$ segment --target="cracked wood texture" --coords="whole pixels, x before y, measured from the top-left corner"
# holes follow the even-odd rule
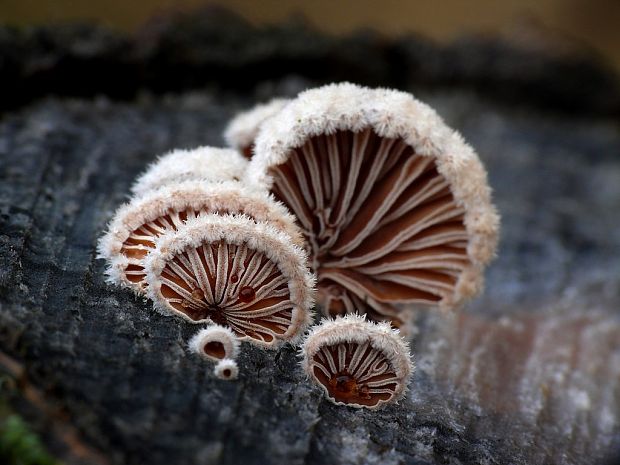
[[[538,101],[548,83],[529,68],[518,79],[529,84],[513,88],[522,105],[507,104],[501,85],[512,80],[502,52],[467,42],[472,60],[466,80],[497,88],[492,93],[477,92],[470,85],[436,86],[413,74],[402,82],[388,80],[395,59],[410,71],[427,43],[411,38],[385,50],[385,43],[363,36],[329,45],[331,61],[347,43],[354,56],[379,55],[379,64],[357,64],[360,80],[396,83],[433,106],[476,147],[487,168],[503,223],[499,257],[487,271],[486,292],[455,316],[422,311],[417,318],[418,331],[412,342],[417,367],[407,396],[400,404],[377,411],[362,411],[331,405],[304,378],[292,347],[266,353],[244,344],[239,360],[240,376],[234,383],[216,380],[207,364],[185,348],[196,326],[155,312],[150,303],[104,283],[104,264],[95,258],[95,244],[115,208],[126,199],[132,181],[155,156],[173,148],[223,144],[221,130],[235,112],[274,95],[289,95],[323,80],[342,78],[342,67],[318,77],[277,49],[288,29],[271,32],[273,49],[255,51],[253,67],[291,64],[295,77],[269,69],[261,83],[222,91],[215,82],[207,90],[172,82],[176,95],[146,93],[120,101],[104,96],[85,98],[45,97],[19,108],[17,96],[0,120],[0,367],[14,376],[19,366],[18,395],[3,395],[37,425],[47,443],[66,463],[150,464],[588,464],[609,461],[620,448],[620,229],[620,133],[613,91],[605,101],[597,89],[584,90],[577,100],[561,84],[543,105]],[[158,67],[158,78],[145,79],[145,90],[165,86],[170,43],[180,48],[191,45],[191,32],[174,42],[175,21],[163,31],[147,64]],[[445,49],[434,48],[436,74],[452,63],[456,44]],[[203,63],[188,52],[183,70]],[[313,52],[303,58],[314,64],[322,55]],[[247,29],[245,39],[251,42],[252,34],[267,34]],[[574,74],[563,77],[569,83],[580,78]],[[476,76],[487,68],[486,81]],[[112,71],[126,69],[111,62]]]

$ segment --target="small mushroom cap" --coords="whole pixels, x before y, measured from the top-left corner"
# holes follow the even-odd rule
[[[290,100],[286,99],[276,98],[266,103],[260,104],[247,111],[242,112],[238,114],[230,121],[225,130],[224,137],[228,145],[236,149],[243,154],[247,158],[252,158],[252,149],[261,124],[265,121],[279,112]]]
[[[388,323],[377,323],[366,320],[364,316],[350,314],[331,320],[324,320],[310,331],[302,346],[302,366],[309,378],[322,387],[329,400],[338,405],[347,405],[353,407],[374,409],[388,403],[396,402],[404,396],[413,368],[408,345],[399,334],[397,330],[392,329]]]
[[[149,166],[143,174],[138,177],[131,190],[135,196],[141,196],[163,186],[189,180],[199,180],[207,182],[216,182],[230,180],[238,180],[242,178],[247,167],[247,160],[234,150],[230,149],[211,147],[207,146],[189,150],[177,149],[161,157]]]
[[[190,340],[188,346],[190,350],[207,360],[216,362],[223,359],[236,359],[239,351],[240,342],[230,328],[219,325],[211,325],[206,328],[199,330]]]
[[[385,89],[370,89],[343,82],[303,92],[261,126],[246,179],[271,189],[296,215],[309,243],[311,260],[318,277],[319,303],[327,314],[337,314],[328,302],[365,312],[368,307],[381,314],[387,305],[395,309],[418,305],[455,308],[482,289],[484,267],[495,254],[500,219],[492,203],[485,170],[473,149],[428,106],[407,93]],[[345,294],[329,295],[339,287],[347,290]]]
[[[266,223],[256,222],[246,216],[206,214],[187,221],[184,229],[161,236],[157,241],[156,248],[146,257],[145,264],[148,297],[154,301],[154,307],[166,314],[178,315],[193,323],[217,323],[231,328],[238,338],[265,348],[275,348],[285,342],[294,342],[301,336],[312,320],[314,278],[307,268],[307,253],[293,243],[288,235]]]
[[[238,376],[239,370],[238,365],[236,361],[231,359],[226,358],[221,360],[215,365],[214,370],[214,375],[218,378],[222,380],[236,380]]]
[[[119,207],[98,245],[99,258],[107,259],[108,265],[106,272],[109,282],[124,287],[131,287],[135,292],[142,293],[146,284],[144,280],[143,259],[154,246],[155,239],[165,232],[180,229],[187,219],[206,212],[235,213],[245,214],[257,221],[266,222],[290,236],[293,243],[300,246],[304,245],[302,234],[293,217],[285,206],[276,200],[266,190],[247,187],[236,181],[227,181],[208,184],[201,181],[186,181],[154,190]]]

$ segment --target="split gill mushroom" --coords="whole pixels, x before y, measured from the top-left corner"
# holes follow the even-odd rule
[[[480,290],[485,266],[495,254],[499,219],[493,206],[484,168],[473,150],[458,133],[450,129],[432,109],[406,93],[387,89],[370,89],[343,82],[305,91],[262,125],[256,141],[255,155],[250,162],[247,179],[269,188],[295,215],[307,239],[312,267],[317,274],[318,302],[325,315],[334,316],[361,310],[374,320],[389,320],[397,327],[403,325],[408,309],[420,306],[454,308]]]
[[[247,161],[236,150],[204,146],[193,149],[178,149],[160,157],[147,168],[144,173],[139,176],[131,189],[133,195],[139,197],[159,188],[176,184],[180,182],[193,180],[208,183],[230,180],[234,181],[242,178],[247,167]]]
[[[288,99],[277,98],[267,102],[256,106],[246,111],[237,114],[228,124],[224,132],[224,137],[228,145],[239,151],[244,157],[248,159],[252,158],[255,140],[261,126],[266,120],[275,115],[291,100]]]
[[[166,314],[177,315],[192,323],[215,323],[230,328],[240,340],[250,342],[261,347],[274,348],[285,342],[296,342],[312,321],[314,276],[307,269],[307,255],[303,249],[293,244],[288,235],[266,223],[255,221],[245,216],[208,214],[187,221],[183,229],[161,236],[156,242],[156,248],[146,257],[145,264],[148,297],[154,302],[154,308]]]
[[[243,214],[257,221],[267,222],[289,236],[294,244],[303,245],[303,239],[294,218],[284,206],[263,189],[252,189],[237,181],[227,181],[207,183],[200,181],[185,181],[148,192],[143,196],[132,200],[118,209],[105,234],[98,244],[99,257],[108,260],[107,276],[111,283],[130,288],[139,293],[143,293],[146,285],[143,261],[147,254],[154,247],[156,239],[163,234],[181,229],[187,220],[208,213],[236,213]]]
[[[408,346],[397,330],[393,330],[388,323],[367,321],[364,316],[349,314],[332,320],[326,319],[312,329],[304,341],[301,351],[302,359],[302,366],[308,377],[322,388],[327,398],[335,404],[361,408],[376,409],[386,404],[396,402],[404,396],[413,368]]]
[[[230,328],[214,324],[197,332],[190,340],[188,344],[189,350],[197,354],[203,359],[216,362],[223,359],[236,359],[238,355],[240,343],[236,336]]]

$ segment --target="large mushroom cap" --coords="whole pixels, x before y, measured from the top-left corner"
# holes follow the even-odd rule
[[[492,204],[485,170],[472,148],[429,107],[406,93],[383,89],[369,89],[346,83],[330,85],[304,92],[263,124],[256,142],[255,156],[250,163],[247,178],[270,188],[296,215],[309,243],[312,263],[317,274],[319,303],[328,316],[356,310],[373,312],[388,320],[410,304],[451,308],[477,293],[481,286],[484,265],[494,256],[498,231],[498,216]]]
[[[189,180],[199,180],[209,182],[214,182],[230,180],[238,180],[242,178],[247,167],[247,160],[234,150],[206,146],[188,150],[175,150],[161,157],[150,165],[143,174],[138,177],[131,190],[134,195],[141,196],[151,191],[167,185]]]
[[[118,209],[105,234],[98,244],[99,256],[108,260],[107,274],[110,282],[142,292],[146,284],[142,260],[154,246],[156,240],[160,235],[180,229],[187,220],[206,213],[240,213],[260,222],[268,222],[273,226],[288,235],[295,245],[303,245],[303,239],[294,218],[283,205],[262,189],[252,189],[239,182],[229,181],[214,183],[205,183],[201,181],[186,181],[151,191]]]
[[[228,124],[224,133],[224,137],[228,145],[236,149],[247,158],[251,159],[255,140],[261,126],[266,120],[279,112],[290,100],[286,99],[277,98],[265,103],[257,105],[249,110],[237,114]]]
[[[389,324],[366,321],[364,317],[353,313],[333,320],[325,320],[319,325],[313,328],[302,346],[302,365],[308,376],[322,387],[329,400],[337,404],[361,408],[377,408],[387,403],[398,401],[405,393],[413,367],[409,354],[408,346],[398,332],[390,328]]]
[[[216,323],[230,328],[239,338],[264,347],[273,348],[286,341],[296,341],[311,321],[312,313],[314,279],[306,267],[307,257],[303,249],[294,245],[288,235],[265,223],[258,223],[249,218],[241,216],[208,214],[187,221],[184,229],[159,237],[156,247],[145,260],[149,296],[158,310],[180,316],[194,323]]]

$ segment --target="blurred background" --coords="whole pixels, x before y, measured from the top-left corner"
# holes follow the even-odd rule
[[[204,5],[221,5],[236,12],[252,23],[258,25],[280,22],[294,16],[302,16],[319,30],[334,34],[345,34],[361,28],[371,28],[390,36],[414,32],[439,41],[449,41],[461,35],[473,33],[486,33],[505,36],[516,41],[540,44],[540,36],[544,35],[546,44],[553,42],[566,46],[569,37],[575,46],[584,47],[606,57],[616,69],[620,69],[620,1],[616,0],[446,0],[438,2],[427,2],[392,0],[341,0],[337,2],[330,0],[230,0],[226,1],[198,0],[0,0],[0,23],[22,26],[72,20],[95,20],[107,26],[127,32],[135,31],[152,16],[164,14],[172,10],[185,11]]]

